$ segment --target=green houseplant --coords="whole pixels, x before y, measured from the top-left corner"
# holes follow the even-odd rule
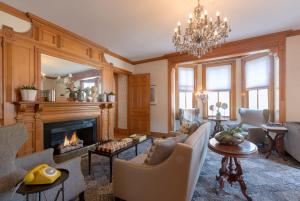
[[[111,91],[112,92],[108,93],[108,102],[115,102],[115,93]]]
[[[243,130],[240,128],[225,128],[225,130],[220,132],[215,135],[215,139],[221,144],[226,145],[237,145],[242,143],[245,139],[243,135],[242,134]]]
[[[22,100],[23,101],[28,101],[32,102],[36,101],[37,89],[34,85],[23,85],[20,89]]]

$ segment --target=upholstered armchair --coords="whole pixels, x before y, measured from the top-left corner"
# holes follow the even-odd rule
[[[261,127],[261,125],[267,123],[269,120],[269,110],[256,110],[245,108],[241,108],[239,109],[240,119],[241,119],[239,123],[228,125],[231,127],[239,127],[243,129],[244,131],[248,133],[247,137],[249,141],[251,141],[255,143],[263,143],[265,140],[265,133]]]
[[[178,109],[180,110],[176,113],[175,124],[175,130],[178,130],[183,122],[185,121],[192,122],[196,121],[200,122],[201,120],[200,113],[200,109],[198,108],[193,108],[189,109]]]
[[[65,200],[70,200],[75,198],[79,196],[80,200],[84,200],[84,195],[85,185],[84,178],[81,172],[81,159],[78,157],[60,164],[56,164],[53,159],[53,149],[49,149],[26,156],[18,158],[16,158],[17,152],[20,148],[25,142],[27,137],[27,132],[25,126],[22,124],[15,124],[17,125],[1,127],[0,130],[0,161],[1,165],[0,172],[0,200],[4,200],[17,201],[25,200],[24,196],[14,193],[15,185],[22,180],[24,176],[27,172],[38,164],[45,163],[57,168],[63,168],[69,170],[69,178],[65,182]],[[48,190],[45,193],[47,200],[54,200],[57,192],[60,187],[58,185],[56,188]],[[42,200],[44,201],[45,197],[42,195]],[[30,196],[31,199],[35,196]],[[59,199],[61,199],[61,194]]]
[[[300,122],[288,122],[287,124],[288,132],[285,136],[284,142],[285,150],[298,161],[300,162],[300,148],[299,144],[300,140]]]
[[[156,165],[148,165],[144,163],[147,155],[146,154],[142,154],[129,161],[118,159],[114,160],[113,169],[113,188],[114,196],[119,199],[131,201],[190,201],[192,198],[196,184],[206,157],[207,147],[210,131],[210,123],[206,123],[202,125],[192,134],[188,138],[184,143],[178,143],[173,152],[166,160]]]

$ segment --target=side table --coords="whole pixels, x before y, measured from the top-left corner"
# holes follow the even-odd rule
[[[218,142],[215,138],[213,138],[209,140],[208,148],[221,155],[223,155],[223,158],[221,162],[221,167],[219,170],[219,176],[216,176],[216,179],[219,184],[219,189],[217,189],[217,193],[218,192],[224,188],[224,184],[225,180],[231,184],[235,183],[233,182],[237,182],[240,184],[241,190],[243,194],[247,199],[248,201],[252,201],[252,198],[248,195],[247,190],[247,188],[243,178],[243,172],[242,167],[238,159],[239,158],[246,158],[258,153],[257,146],[254,144],[246,140],[242,143],[239,145],[235,146],[223,145]]]
[[[268,137],[271,142],[271,144],[270,149],[266,151],[267,153],[266,158],[270,158],[269,157],[274,149],[279,155],[281,157],[286,161],[287,160],[285,156],[284,149],[284,137],[285,135],[288,131],[288,129],[282,126],[269,126],[265,124],[263,124],[262,127],[265,132],[267,137]],[[273,133],[275,133],[275,138],[273,139],[270,134],[270,132]]]
[[[59,169],[57,170],[61,171],[61,175],[55,182],[51,184],[37,185],[25,185],[24,183],[22,184],[21,185],[16,192],[19,194],[25,195],[26,197],[26,201],[29,201],[29,195],[32,194],[38,194],[38,201],[41,201],[41,193],[45,191],[53,188],[59,185],[61,185],[61,187],[58,191],[55,197],[54,201],[57,201],[60,193],[62,193],[62,201],[64,201],[64,182],[68,179],[69,175],[69,171],[65,169]]]

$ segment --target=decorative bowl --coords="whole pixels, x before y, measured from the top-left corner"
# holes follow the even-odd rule
[[[235,133],[233,134],[225,131],[221,131],[223,132],[220,132],[215,135],[215,139],[221,144],[224,145],[228,145],[235,146],[241,144],[245,140],[244,136],[240,133]]]

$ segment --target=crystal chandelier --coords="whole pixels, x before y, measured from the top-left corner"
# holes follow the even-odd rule
[[[217,17],[216,21],[213,21],[213,18],[208,19],[207,12],[201,4],[200,6],[200,0],[198,0],[198,4],[194,10],[189,16],[188,23],[185,29],[185,33],[182,34],[180,21],[175,29],[175,32],[173,38],[173,42],[176,48],[176,51],[183,53],[187,53],[195,56],[199,58],[201,57],[213,49],[219,46],[224,43],[226,38],[227,38],[230,31],[231,31],[226,18],[221,19],[220,12],[215,13]]]

